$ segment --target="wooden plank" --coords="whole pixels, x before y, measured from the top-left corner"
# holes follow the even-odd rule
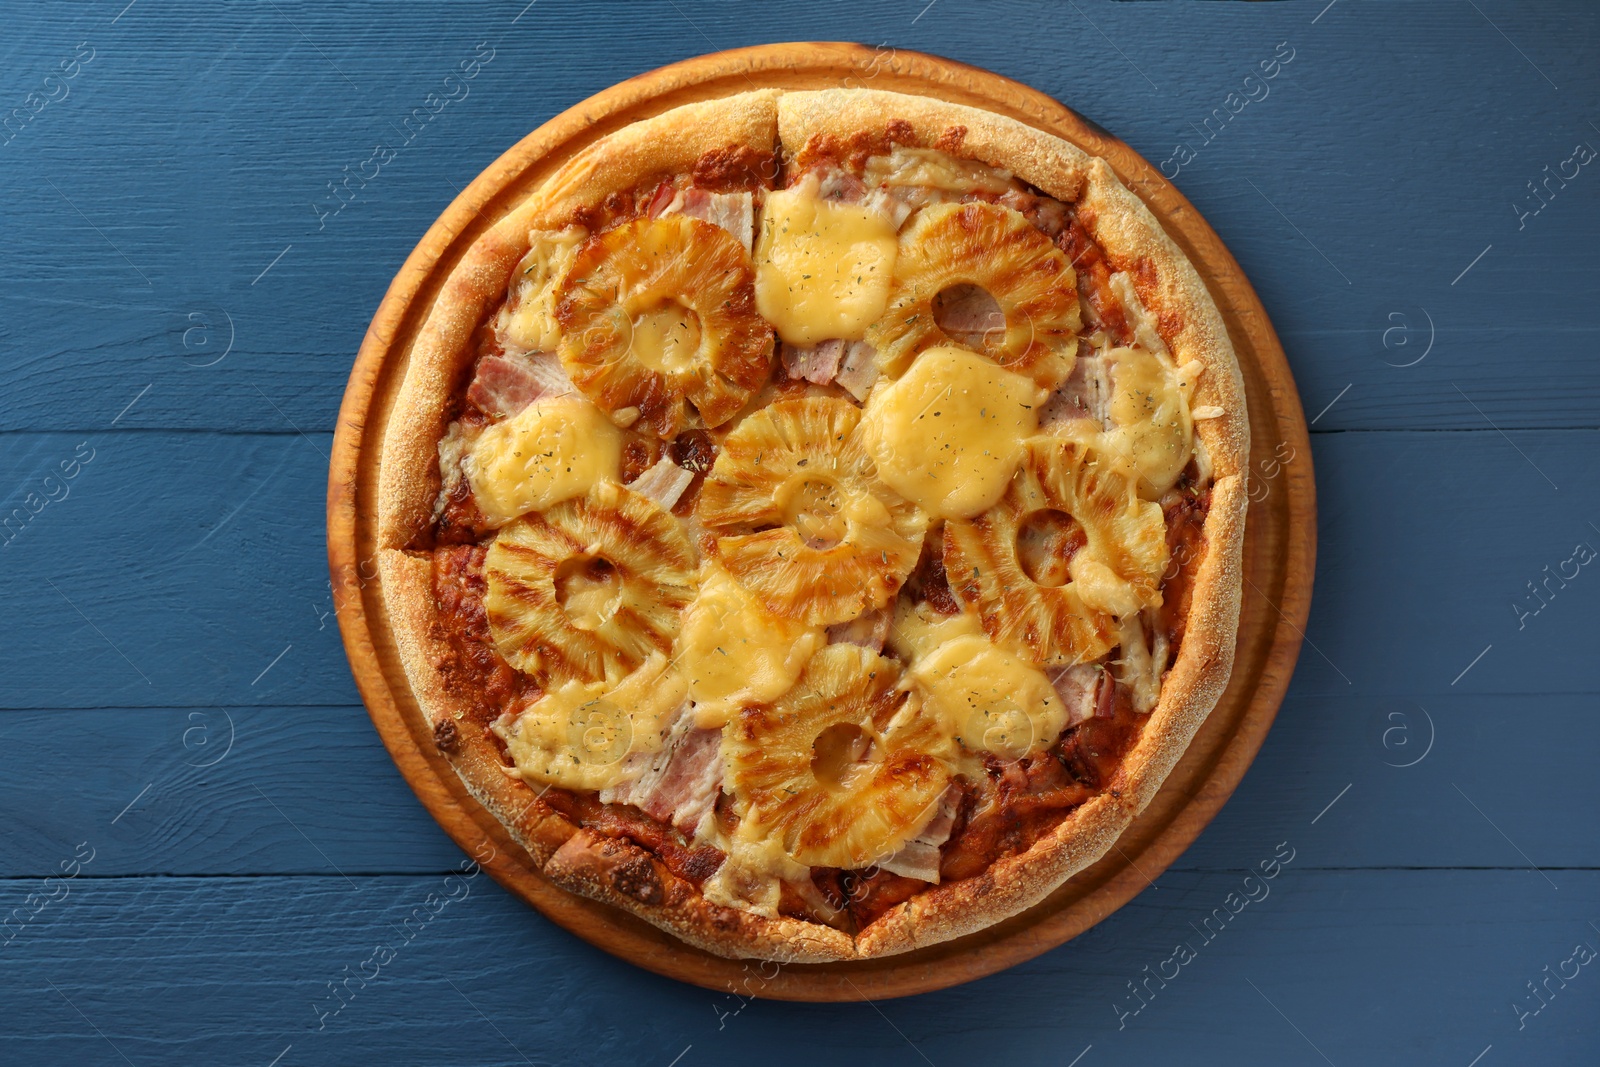
[[[357,703],[332,612],[321,519],[329,436],[116,433],[11,435],[0,463],[8,493],[0,512],[13,523],[0,560],[6,571],[0,603],[8,618],[30,620],[0,652],[0,707],[214,706]]]
[[[314,6],[206,8],[180,2],[137,9],[111,27],[103,15],[19,15],[10,37],[23,61],[9,81],[20,99],[82,40],[97,50],[59,103],[49,105],[0,150],[0,171],[15,191],[0,279],[0,429],[98,428],[148,385],[127,426],[329,430],[352,356],[389,279],[431,221],[484,165],[549,116],[618,78],[700,52],[771,39],[837,38],[844,30],[833,11],[704,7],[691,24],[674,13],[610,26],[605,50],[573,44],[583,8],[543,2],[513,25],[505,5],[479,3],[389,24]],[[847,26],[859,40],[942,53],[1034,84],[1110,128],[1159,166],[1186,145],[1196,158],[1167,168],[1248,270],[1283,336],[1311,415],[1350,386],[1319,428],[1594,426],[1600,379],[1586,372],[1599,328],[1590,302],[1569,299],[1600,281],[1590,250],[1600,233],[1586,169],[1526,219],[1513,204],[1536,204],[1527,188],[1592,138],[1580,92],[1556,92],[1472,7],[1384,11],[1380,24],[1337,6],[1313,25],[1305,5],[1252,5],[1235,11],[1104,7],[1088,15],[1013,1],[992,8],[995,25],[1058,23],[1099,58],[1061,63],[1059,39],[977,34],[946,4],[911,23],[900,11],[861,14]],[[1518,11],[1518,29],[1555,83],[1583,84],[1600,11]],[[481,42],[491,41],[495,56],[436,117],[407,138],[399,126]],[[335,216],[328,184],[361,169],[380,142],[397,151]],[[1294,56],[1231,118],[1244,77],[1272,59],[1281,41]],[[1493,133],[1494,152],[1473,138],[1436,135],[1463,114],[1479,117]],[[1370,74],[1375,39],[1390,59],[1383,78]],[[1097,28],[1121,43],[1127,59],[1105,49]],[[95,264],[95,285],[79,284],[82,263]],[[1323,135],[1304,135],[1310,113]]]
[[[1519,1027],[1514,1005],[1538,1007],[1525,984],[1561,967],[1579,941],[1600,947],[1588,906],[1600,891],[1600,872],[1565,872],[1559,893],[1525,871],[1319,871],[1316,839],[1283,829],[1242,856],[1248,868],[1293,855],[1273,879],[1245,881],[1245,870],[1177,874],[1068,946],[973,985],[905,1000],[830,1006],[822,1026],[816,1009],[703,991],[640,972],[559,932],[481,877],[178,879],[76,879],[65,883],[5,948],[8,1010],[29,1023],[0,1035],[0,1059],[37,1064],[215,1062],[272,1063],[422,1062],[443,1064],[792,1063],[868,1058],[877,1063],[1041,1062],[1082,1064],[1159,1062],[1178,1046],[1200,1063],[1466,1064],[1492,1045],[1482,1064],[1564,1065],[1593,1062],[1600,1047],[1593,1021],[1600,983],[1587,965]],[[1141,1009],[1127,985],[1159,971]],[[40,889],[39,883],[7,883],[7,902]],[[1194,955],[1183,966],[1168,962],[1181,941]],[[750,990],[759,990],[762,972],[751,966]]]
[[[80,840],[94,839],[96,876],[425,873],[451,869],[462,856],[408,789],[360,707],[293,708],[263,707],[8,712],[0,716],[0,743],[8,753],[7,773],[0,777],[0,818],[8,828],[0,878],[49,875]],[[1301,826],[1319,842],[1319,865],[1345,867],[1600,868],[1600,840],[1570,828],[1600,821],[1600,783],[1587,771],[1600,741],[1592,696],[1460,696],[1422,708],[1406,699],[1351,696],[1288,699],[1260,756],[1231,801],[1175,865],[1174,870],[1230,869],[1285,824]],[[95,769],[68,792],[58,788],[63,770],[91,761]],[[1510,731],[1540,743],[1505,744]],[[1538,791],[1507,784],[1541,782]]]
[[[0,778],[0,810],[8,827],[6,848],[0,858],[0,877],[50,874],[80,840],[95,837],[95,876],[146,874],[192,875],[323,874],[374,872],[424,873],[451,869],[462,854],[428,816],[395,768],[361,706],[307,708],[103,709],[10,712],[0,715],[0,742],[8,751],[7,774]],[[64,769],[92,762],[94,771],[68,792],[57,787]],[[57,800],[41,805],[38,798],[52,793]]]
[[[0,708],[351,704],[357,701],[331,614],[321,518],[327,436],[139,433],[88,435],[10,435],[0,461],[0,518],[46,497],[45,478],[87,441],[94,458],[0,550],[0,612],[29,623],[0,649]],[[1579,541],[1600,549],[1600,514],[1588,506],[1600,490],[1600,433],[1592,431],[1319,434],[1314,441],[1322,550],[1308,637],[1292,692],[1301,697],[1339,693],[1429,696],[1467,693],[1594,692],[1596,680],[1589,658],[1597,583],[1586,566],[1568,564]],[[1272,492],[1273,479],[1262,475],[1256,492]],[[1579,576],[1560,587],[1562,565]]]

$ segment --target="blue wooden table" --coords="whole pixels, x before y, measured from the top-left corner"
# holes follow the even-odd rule
[[[1600,1063],[1600,721],[1600,415],[1599,10],[1588,4],[1306,2],[1180,5],[896,0],[881,5],[493,2],[448,5],[98,0],[73,6],[7,3],[0,19],[0,626],[0,1063],[507,1064],[895,1063],[1524,1065]],[[1221,233],[1257,286],[1283,338],[1311,424],[1321,510],[1317,592],[1298,672],[1273,732],[1237,794],[1191,850],[1140,897],[1084,936],[1015,970],[951,991],[877,1004],[814,1006],[739,1000],[653,977],[575,940],[470,870],[391,765],[359,703],[331,614],[321,520],[330,431],[352,357],[389,279],[427,226],[481,168],[554,113],[629,75],[712,49],[795,39],[846,39],[943,54],[1035,85],[1108,128],[1164,169]]]

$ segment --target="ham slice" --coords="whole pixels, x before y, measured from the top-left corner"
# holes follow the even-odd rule
[[[626,485],[628,489],[650,498],[667,510],[671,510],[693,480],[693,474],[674,463],[670,458],[664,457]]]
[[[936,883],[940,880],[941,847],[949,838],[955,825],[961,795],[959,787],[952,785],[942,794],[933,817],[918,835],[895,854],[877,863],[877,867],[905,877]]]
[[[664,216],[678,213],[717,225],[727,231],[748,250],[753,249],[754,227],[754,205],[752,192],[713,193],[692,186],[681,191],[670,201],[658,208],[656,201],[663,195],[659,190],[649,209],[652,215]]]
[[[809,346],[795,346],[785,342],[780,344],[779,354],[785,372],[790,378],[825,385],[834,381],[839,372],[847,347],[847,342],[838,339],[825,341]]]
[[[880,375],[875,361],[876,349],[869,343],[863,340],[852,342],[848,345],[834,380],[845,389],[858,401],[864,401]]]
[[[1062,425],[1079,420],[1090,420],[1098,430],[1110,428],[1109,407],[1112,394],[1112,382],[1107,361],[1097,351],[1087,348],[1086,342],[1080,342],[1080,350],[1071,374],[1052,393],[1040,410],[1039,421],[1041,430],[1048,432]]]
[[[553,353],[534,352],[524,354],[486,355],[479,360],[474,377],[467,394],[469,400],[481,410],[493,418],[508,418],[514,416],[539,399],[574,394],[576,390],[560,363],[559,358]]]
[[[1111,704],[1114,693],[1114,682],[1108,673],[1097,664],[1080,664],[1069,667],[1047,669],[1046,673],[1068,713],[1067,726],[1076,725],[1098,714],[1108,718],[1112,712]]]
[[[1022,190],[1011,189],[1001,194],[994,202],[1018,211],[1024,215],[1031,224],[1053,238],[1067,227],[1069,219],[1066,204],[1049,197],[1035,195]]]
[[[850,621],[829,626],[826,632],[829,643],[848,643],[882,653],[893,619],[892,611],[887,609],[874,609],[866,612]]]
[[[970,284],[958,284],[940,293],[935,299],[933,314],[936,325],[962,345],[980,351],[986,348],[986,341],[999,342],[1004,338],[1007,324],[1005,316],[997,302],[988,292],[979,286]]]
[[[686,705],[680,711],[662,748],[651,754],[627,757],[632,763],[624,780],[600,793],[601,802],[632,805],[659,821],[668,823],[693,838],[711,818],[722,787],[721,730],[695,729],[693,711]]]

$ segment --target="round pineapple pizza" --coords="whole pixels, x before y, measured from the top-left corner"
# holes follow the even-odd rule
[[[806,963],[879,957],[968,934],[1020,913],[1108,851],[1174,766],[1229,679],[1239,610],[1248,423],[1240,372],[1218,311],[1191,264],[1103,160],[1016,121],[931,99],[865,90],[749,93],[683,107],[612,132],[563,165],[473,244],[435,299],[388,422],[380,470],[380,579],[400,657],[438,749],[557,886],[617,906],[712,953]]]

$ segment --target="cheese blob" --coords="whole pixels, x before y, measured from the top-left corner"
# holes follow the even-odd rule
[[[1112,349],[1106,353],[1113,385],[1108,414],[1112,425],[1103,435],[1101,446],[1131,459],[1141,474],[1141,495],[1153,500],[1175,483],[1195,450],[1189,394],[1194,385],[1193,373],[1187,375],[1177,367],[1151,316],[1140,301],[1130,277],[1124,273],[1112,274],[1109,284],[1123,306],[1134,332],[1134,346]]]
[[[1140,473],[1144,495],[1154,499],[1176,482],[1193,453],[1192,418],[1176,370],[1166,356],[1140,348],[1111,349],[1107,355],[1113,386],[1109,412],[1112,428],[1104,433],[1104,446],[1131,459]]]
[[[998,502],[1024,455],[1024,440],[1038,430],[1037,410],[1048,395],[1028,378],[1005,370],[979,354],[953,345],[925,349],[897,381],[879,386],[868,399],[863,418],[867,441],[881,480],[936,518],[970,518]]]
[[[770,702],[791,689],[808,660],[826,642],[822,630],[772,613],[721,567],[708,566],[695,599],[685,608],[675,654],[695,705],[696,725],[702,728],[721,728],[742,704]]]
[[[464,466],[480,511],[491,525],[503,525],[530,511],[540,511],[568,499],[585,494],[596,482],[618,478],[623,442],[622,432],[592,403],[583,397],[567,396],[541,399],[510,419],[488,426],[477,439]]]
[[[547,693],[516,717],[503,718],[494,728],[506,743],[516,768],[524,779],[576,790],[600,790],[615,784],[629,768],[626,756],[659,750],[686,698],[687,684],[659,651],[619,683],[584,683],[574,679]]]
[[[520,263],[511,287],[511,296],[498,315],[495,326],[501,339],[511,347],[535,351],[555,352],[559,344],[560,328],[554,315],[556,289],[573,262],[587,231],[574,227],[566,230],[530,233],[530,249]]]
[[[909,643],[917,649],[908,676],[924,697],[924,714],[934,714],[956,746],[956,755],[971,757],[986,751],[1003,759],[1017,759],[1051,745],[1067,725],[1068,712],[1045,673],[992,641],[983,633],[975,616],[964,614],[936,621],[903,616],[897,619],[897,629],[909,630]]]
[[[860,206],[819,199],[803,188],[767,193],[755,256],[757,310],[772,324],[784,342],[804,346],[831,339],[859,340],[871,322],[881,316],[887,306],[896,250],[896,233],[888,217]]]

